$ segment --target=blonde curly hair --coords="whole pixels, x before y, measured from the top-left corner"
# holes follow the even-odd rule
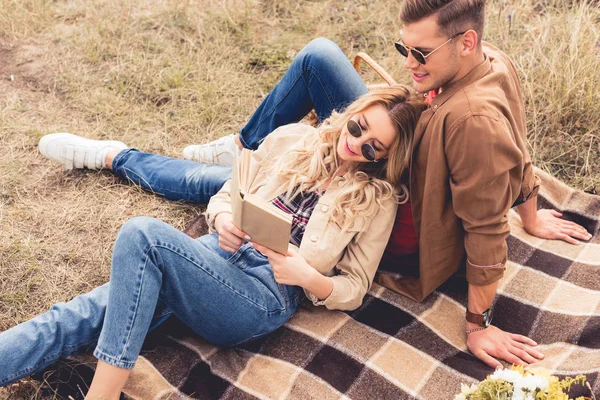
[[[385,107],[397,134],[386,158],[372,163],[355,163],[348,172],[349,179],[345,180],[329,211],[329,218],[345,229],[350,229],[358,217],[366,218],[375,214],[385,200],[395,197],[399,204],[408,201],[408,190],[403,181],[411,158],[413,134],[420,114],[425,108],[422,98],[403,86],[392,86],[374,90],[360,97],[341,113],[334,112],[318,129],[316,134],[307,135],[300,143],[287,151],[273,166],[270,173],[278,177],[282,183],[278,190],[286,192],[289,199],[304,191],[318,191],[338,172],[340,165],[336,148],[343,128],[354,115],[376,105]]]

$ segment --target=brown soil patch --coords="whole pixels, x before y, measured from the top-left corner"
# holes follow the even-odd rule
[[[51,55],[48,50],[41,46],[30,44],[13,44],[5,43],[0,45],[0,77],[4,83],[9,83],[12,90],[24,89],[37,92],[49,92],[53,86],[53,79],[51,74],[52,68],[50,64]]]

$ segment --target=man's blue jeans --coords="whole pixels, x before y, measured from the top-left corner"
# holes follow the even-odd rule
[[[230,346],[268,334],[284,324],[293,314],[303,296],[301,287],[277,284],[267,258],[246,243],[234,254],[218,248],[218,235],[212,234],[193,239],[170,225],[149,217],[137,217],[124,224],[115,243],[109,283],[67,302],[54,305],[51,310],[0,334],[0,387],[43,369],[57,360],[97,343],[94,354],[99,359],[116,366],[129,369],[133,367],[148,331],[173,314],[203,338],[218,345]]]
[[[361,95],[368,91],[366,86],[345,55],[335,43],[323,38],[319,38],[312,41],[298,54],[281,80],[265,98],[244,127],[240,131],[240,139],[245,147],[255,150],[266,136],[280,126],[301,120],[314,107],[320,122],[330,116],[333,110],[341,111]],[[151,154],[129,149],[121,152],[113,162],[113,169],[115,174],[151,192],[162,195],[171,200],[182,200],[202,204],[206,204],[231,176],[231,167],[203,164]]]
[[[124,225],[115,243],[110,282],[67,303],[57,303],[50,311],[0,334],[0,387],[43,369],[57,360],[97,343],[94,355],[108,363],[130,369],[138,356],[145,334],[173,313],[205,339],[220,345],[233,345],[271,332],[286,321],[293,313],[302,294],[299,288],[276,284],[267,260],[247,245],[234,254],[226,253],[218,248],[216,235],[208,235],[195,240],[168,225],[150,218],[132,219]],[[282,79],[264,100],[239,134],[244,146],[255,150],[264,137],[281,125],[299,121],[314,107],[320,120],[327,118],[333,110],[341,110],[368,90],[338,46],[325,39],[315,39],[299,53]],[[112,164],[115,174],[169,199],[206,203],[230,177],[231,169],[227,167],[207,165],[130,150],[120,152]]]

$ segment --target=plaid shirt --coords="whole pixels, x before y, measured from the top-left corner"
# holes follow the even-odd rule
[[[302,192],[293,198],[286,202],[286,191],[271,201],[271,203],[286,213],[293,215],[292,225],[290,239],[290,243],[299,247],[303,237],[306,226],[310,217],[320,198],[320,194],[316,192]]]

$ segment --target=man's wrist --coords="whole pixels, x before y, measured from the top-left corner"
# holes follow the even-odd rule
[[[537,224],[538,215],[537,214],[537,202],[530,201],[534,198],[532,198],[526,202],[516,207],[522,222],[524,229],[528,232],[534,230]]]
[[[470,329],[466,329],[465,332],[468,335],[475,332],[478,332],[486,330],[489,327],[487,326],[485,327],[481,327]]]
[[[470,330],[478,328],[481,328],[482,326],[478,324],[473,323],[466,321],[465,322],[465,328],[466,330]]]

